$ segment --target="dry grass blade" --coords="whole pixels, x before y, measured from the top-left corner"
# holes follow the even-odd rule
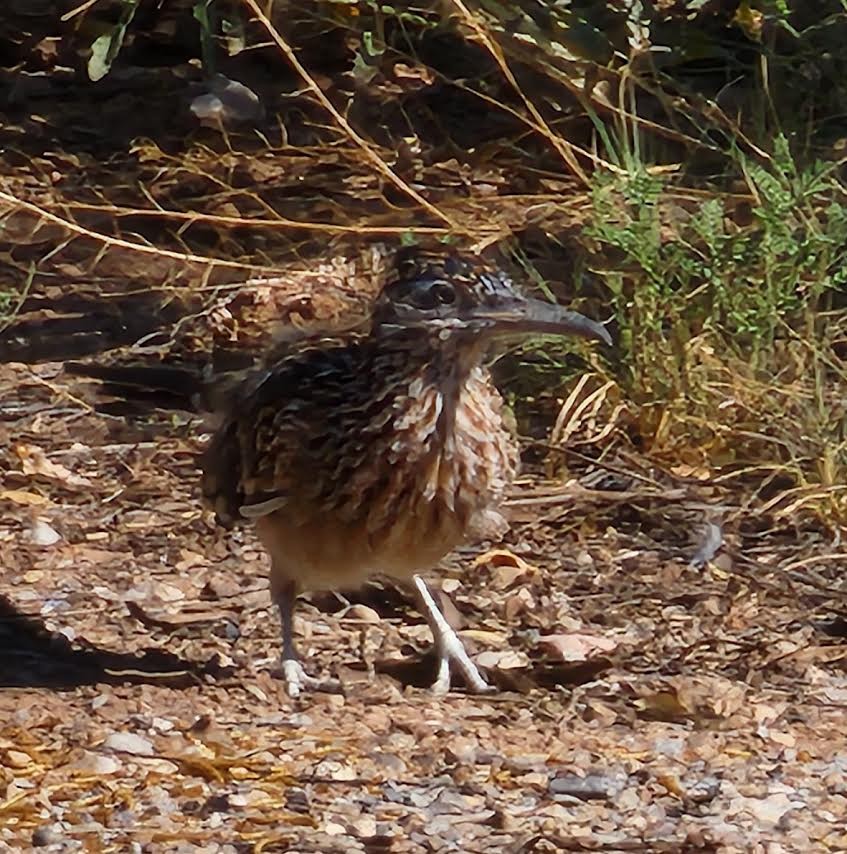
[[[594,375],[586,373],[581,376],[562,405],[551,433],[550,444],[555,446],[567,443],[575,433],[583,427],[586,421],[595,422],[610,392],[616,385],[614,381],[607,381],[600,386],[586,393],[587,386],[598,378]],[[599,434],[586,441],[601,441],[614,429],[617,419],[614,415],[605,420]],[[619,406],[615,412],[623,411]]]
[[[221,259],[176,251],[134,242],[93,231],[77,224],[71,220],[57,215],[36,204],[25,201],[0,190],[0,200],[6,203],[13,210],[17,209],[26,211],[40,219],[62,227],[73,234],[93,239],[103,247],[115,247],[132,251],[180,261],[187,263],[198,263],[210,268],[214,267],[247,270],[272,274],[279,272],[278,268]]]
[[[470,12],[463,0],[451,0],[464,19],[496,61],[506,79],[521,99],[532,117],[536,125],[553,147],[557,151],[573,173],[585,187],[589,187],[591,183],[588,175],[579,163],[574,153],[574,149],[567,140],[553,132],[531,99],[518,83],[500,47],[487,31],[475,15]]]
[[[356,131],[332,103],[312,76],[299,60],[293,50],[259,6],[257,0],[243,0],[259,20],[288,61],[301,77],[309,89],[347,135],[364,154],[369,162],[396,187],[419,204],[430,214],[448,225],[451,230],[462,233],[463,228],[419,193],[391,169],[370,143]]]
[[[97,205],[74,202],[67,205],[68,209],[76,211],[93,211],[110,214],[116,217],[153,217],[165,220],[175,220],[190,224],[201,223],[232,228],[239,228],[312,230],[328,234],[398,236],[408,233],[409,226],[371,225],[361,225],[357,224],[345,225],[323,222],[301,221],[283,217],[273,219],[216,215],[199,212],[189,212],[170,210],[158,207],[154,209],[132,208],[108,204]],[[414,231],[420,235],[442,236],[451,233],[447,228],[429,226],[415,226]]]

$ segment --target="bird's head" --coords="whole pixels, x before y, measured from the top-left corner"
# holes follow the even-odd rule
[[[507,275],[501,272],[476,272],[448,267],[442,270],[427,270],[386,285],[377,302],[373,318],[375,334],[392,333],[405,330],[426,330],[443,337],[453,333],[467,333],[478,339],[487,339],[538,334],[555,335],[573,335],[612,344],[611,338],[604,326],[576,312],[563,309],[556,304],[522,295]]]

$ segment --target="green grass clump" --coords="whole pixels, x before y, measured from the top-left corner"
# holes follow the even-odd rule
[[[591,219],[584,231],[596,250],[595,271],[603,274],[620,326],[620,355],[613,369],[625,395],[641,406],[640,428],[657,449],[684,444],[700,448],[712,462],[772,465],[789,469],[795,482],[833,485],[847,476],[847,424],[837,390],[847,381],[847,371],[838,355],[847,322],[843,296],[847,267],[847,196],[833,164],[814,162],[798,167],[783,136],[778,136],[770,162],[762,164],[737,157],[747,192],[724,195],[679,191],[645,169],[597,178],[592,191]]]

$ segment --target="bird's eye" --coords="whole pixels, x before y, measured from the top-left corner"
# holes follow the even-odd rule
[[[456,300],[456,293],[454,288],[450,284],[440,281],[433,284],[430,289],[430,293],[435,303],[442,305],[452,305]]]

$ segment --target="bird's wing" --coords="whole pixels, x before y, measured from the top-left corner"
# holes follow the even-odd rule
[[[360,380],[367,349],[361,342],[331,338],[321,338],[306,342],[278,359],[248,373],[237,387],[232,389],[223,418],[202,459],[204,497],[223,525],[231,526],[245,519],[255,519],[287,507],[291,496],[318,498],[334,465],[333,459],[342,446],[340,418],[347,402],[350,386]]]

